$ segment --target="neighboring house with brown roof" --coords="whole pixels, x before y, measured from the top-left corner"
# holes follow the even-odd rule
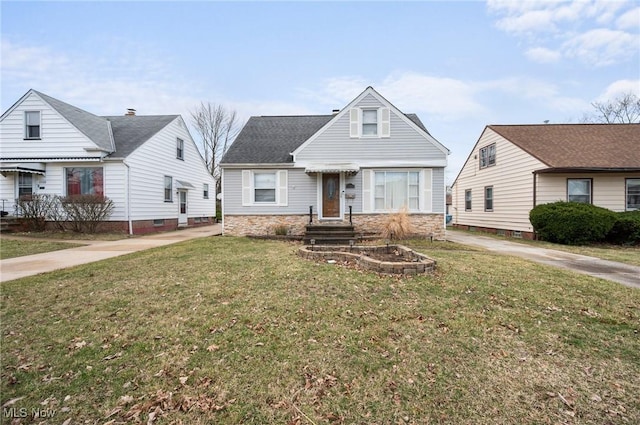
[[[511,236],[532,238],[534,234],[529,218],[529,212],[536,205],[558,201],[586,202],[616,211],[640,210],[640,124],[543,124],[539,125],[490,125],[485,128],[452,186],[452,225],[466,229],[483,230]]]

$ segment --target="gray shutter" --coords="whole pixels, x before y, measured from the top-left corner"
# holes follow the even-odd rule
[[[362,206],[363,212],[372,212],[372,199],[371,199],[373,191],[372,185],[374,184],[373,177],[373,170],[362,170]]]
[[[250,170],[242,170],[242,206],[250,206],[252,202],[251,190],[252,188],[251,179],[252,181],[252,174]]]
[[[358,108],[352,108],[349,113],[350,119],[350,137],[355,138],[359,137],[360,136],[359,131],[360,125],[359,120],[360,112]]]
[[[388,108],[381,108],[381,131],[380,136],[383,137],[390,137],[390,109]]]
[[[280,206],[287,206],[288,204],[287,192],[288,188],[288,170],[281,170],[277,172],[276,186],[277,188],[277,204]]]

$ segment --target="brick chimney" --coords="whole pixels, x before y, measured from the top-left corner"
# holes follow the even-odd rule
[[[125,116],[135,116],[136,114],[136,110],[132,108],[128,108],[126,113]]]

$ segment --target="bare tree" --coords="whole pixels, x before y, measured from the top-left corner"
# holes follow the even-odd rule
[[[583,118],[582,122],[587,123],[606,123],[610,124],[617,123],[640,123],[640,98],[634,94],[629,92],[619,96],[613,100],[606,102],[594,102],[590,105],[596,110],[590,114],[585,114]]]
[[[220,173],[219,164],[223,156],[237,135],[241,127],[235,110],[230,110],[222,105],[202,102],[191,114],[192,123],[201,139],[204,158],[209,172],[216,180],[216,193],[220,193]]]

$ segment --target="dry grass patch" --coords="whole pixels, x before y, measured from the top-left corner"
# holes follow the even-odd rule
[[[9,239],[2,237],[4,238],[0,238],[0,259],[5,259],[48,252],[76,247],[81,245],[71,243],[52,241],[30,240],[25,240]]]
[[[55,422],[92,423],[245,423],[249,424],[394,423],[491,423],[635,423],[639,422],[640,364],[640,292],[608,282],[515,259],[478,251],[456,251],[447,242],[409,241],[411,247],[438,260],[439,270],[434,276],[388,277],[327,264],[311,263],[296,256],[297,244],[216,236],[2,284],[2,362],[1,404],[20,398],[13,406],[30,409],[47,407],[56,410]]]

